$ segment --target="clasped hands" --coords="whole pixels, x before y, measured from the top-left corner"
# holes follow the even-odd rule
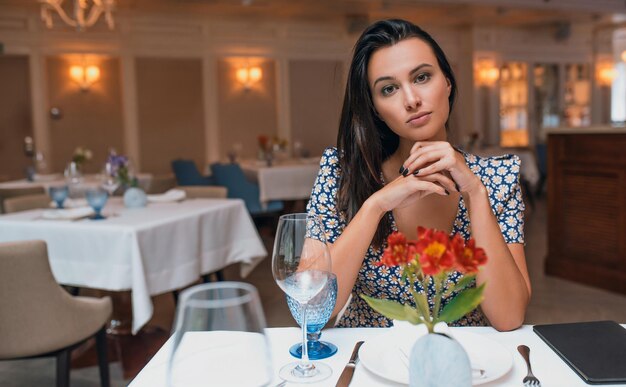
[[[407,206],[424,197],[431,194],[448,195],[452,192],[471,193],[476,192],[483,187],[481,180],[469,169],[462,154],[458,152],[446,141],[421,141],[414,144],[411,149],[409,157],[403,162],[400,171],[400,176],[388,183],[381,189],[372,195],[381,210],[386,212]]]

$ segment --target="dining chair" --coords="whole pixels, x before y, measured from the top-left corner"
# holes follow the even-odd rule
[[[4,200],[4,210],[6,214],[11,213],[33,209],[45,208],[49,208],[51,200],[49,196],[45,194],[33,194],[31,195],[27,195],[8,198]]]
[[[185,191],[186,197],[190,199],[197,198],[228,198],[228,191],[226,187],[215,185],[217,186],[179,186],[175,188]]]
[[[176,186],[176,176],[172,174],[167,174],[163,175],[154,175],[149,181],[146,191],[147,194],[158,194],[163,193]]]
[[[0,244],[0,361],[56,356],[56,387],[69,387],[71,351],[91,338],[95,337],[100,375],[101,387],[110,386],[107,356],[107,343],[105,326],[112,311],[112,304],[109,297],[104,298],[74,297],[64,291],[54,278],[48,261],[47,244],[43,241],[19,241]]]
[[[0,188],[0,214],[4,212],[4,201],[8,198],[27,195],[40,194],[44,194],[46,193],[45,189],[41,186],[34,186],[36,187],[14,188]]]
[[[177,185],[184,186],[209,185],[213,185],[214,183],[213,179],[208,176],[204,176],[201,174],[193,160],[183,159],[176,159],[171,162],[171,166],[176,179]]]
[[[259,197],[259,188],[257,184],[247,180],[241,168],[238,164],[225,164],[215,163],[210,165],[216,185],[227,187],[229,198],[238,198],[243,199],[250,214],[254,216],[274,215],[280,212],[284,206],[283,202],[277,200],[269,201],[265,207],[261,203]]]

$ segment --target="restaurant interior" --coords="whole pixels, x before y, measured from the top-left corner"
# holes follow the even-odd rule
[[[604,320],[626,323],[626,49],[626,4],[618,0],[0,0],[0,259],[39,255],[47,272],[22,278],[7,271],[18,264],[0,263],[0,287],[2,327],[11,327],[11,317],[20,309],[16,332],[0,331],[0,346],[15,346],[0,352],[0,386],[59,386],[64,363],[73,387],[101,386],[101,351],[107,352],[110,386],[151,386],[148,363],[172,335],[177,306],[185,290],[198,284],[237,281],[254,285],[259,296],[267,328],[289,327],[297,341],[299,327],[272,272],[272,256],[279,215],[305,211],[325,148],[335,145],[353,45],[363,30],[377,19],[406,18],[429,32],[445,51],[456,77],[459,90],[447,133],[451,145],[481,157],[514,154],[521,160],[520,179],[524,200],[525,252],[533,292],[523,326]],[[92,312],[65,312],[51,304],[34,308],[48,324],[29,324],[19,305],[49,303],[29,290],[50,279],[60,302],[74,308],[67,297],[111,298],[111,303],[91,304]],[[70,325],[75,335],[88,324],[101,324],[63,356],[20,351],[23,342],[41,343]],[[526,372],[522,357],[513,348],[509,368],[485,385],[520,385]],[[354,385],[396,385],[370,367],[355,375]],[[322,385],[335,385],[352,351],[353,340],[332,360],[342,365]],[[47,243],[13,246],[2,253],[2,244],[41,239]],[[562,380],[582,381],[563,363]],[[533,363],[536,374],[549,378],[539,364]]]

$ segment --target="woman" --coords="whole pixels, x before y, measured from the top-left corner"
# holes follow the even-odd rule
[[[519,158],[510,155],[483,159],[456,150],[446,141],[448,121],[456,93],[455,78],[443,51],[431,37],[417,26],[402,20],[388,20],[374,23],[364,31],[355,46],[348,78],[338,136],[338,147],[326,149],[321,160],[321,166],[308,207],[309,213],[322,215],[327,229],[334,272],[339,280],[336,313],[351,299],[337,326],[390,326],[392,321],[373,311],[358,294],[412,303],[407,284],[400,282],[400,269],[376,265],[385,246],[386,237],[393,231],[400,231],[410,239],[416,239],[417,226],[434,228],[475,238],[476,244],[484,249],[489,259],[477,276],[477,284],[488,282],[481,307],[452,325],[491,325],[499,330],[512,330],[522,325],[531,290],[523,247],[523,204],[519,182]],[[449,278],[455,282],[462,278],[459,272]],[[428,292],[430,300],[435,289],[429,288]]]

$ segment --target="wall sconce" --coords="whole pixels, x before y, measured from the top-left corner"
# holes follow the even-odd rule
[[[609,62],[601,63],[597,65],[596,73],[596,77],[597,83],[601,86],[611,86],[614,80],[617,76],[617,72],[613,66],[613,64]]]
[[[246,66],[245,67],[238,69],[236,73],[236,77],[238,81],[242,84],[245,90],[249,90],[251,87],[262,79],[262,68],[255,66],[252,67]]]
[[[70,75],[71,79],[78,83],[82,91],[88,91],[92,84],[99,80],[100,76],[100,70],[98,66],[94,65],[87,66],[85,65],[75,65],[70,67]]]
[[[475,73],[475,77],[477,85],[482,86],[493,86],[498,81],[500,74],[499,70],[492,61],[488,60],[482,60],[477,63]]]
[[[620,56],[622,61],[625,62],[626,62],[626,50],[624,50],[621,54]]]

